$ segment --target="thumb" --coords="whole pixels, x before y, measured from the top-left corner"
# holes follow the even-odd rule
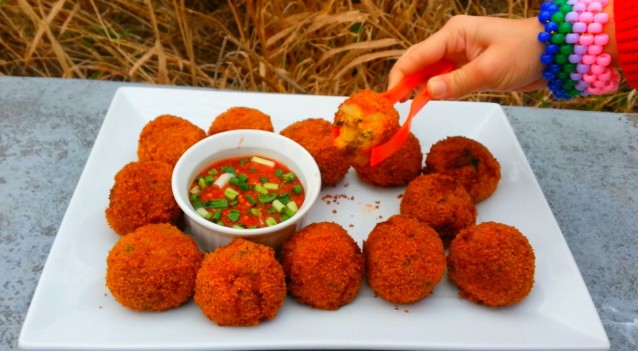
[[[433,77],[428,81],[427,86],[428,91],[432,99],[440,100],[441,99],[455,99],[479,90],[483,87],[484,82],[476,77],[480,75],[471,74],[472,62],[449,73]]]

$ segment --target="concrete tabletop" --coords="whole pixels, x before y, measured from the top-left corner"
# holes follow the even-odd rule
[[[513,107],[503,107],[570,248],[598,311],[610,341],[612,350],[638,350],[638,115]],[[78,80],[0,77],[0,350],[17,350],[18,336],[47,256],[116,89],[128,83]]]

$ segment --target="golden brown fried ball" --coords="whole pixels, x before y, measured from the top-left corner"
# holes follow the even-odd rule
[[[323,185],[335,185],[344,178],[350,167],[350,162],[344,150],[337,148],[334,144],[334,140],[332,132],[333,128],[332,124],[328,121],[320,118],[311,118],[296,122],[283,129],[280,134],[293,140],[301,145],[313,156],[319,167]]]
[[[419,176],[410,182],[406,188],[400,204],[400,213],[413,216],[429,225],[437,231],[445,243],[452,239],[458,231],[476,222],[477,213],[475,205],[466,190],[450,176],[438,174],[430,174]]]
[[[129,309],[143,311],[161,311],[177,307],[193,297],[196,277],[204,255],[199,250],[194,240],[172,225],[165,224],[150,224],[139,228],[133,232],[120,238],[112,248],[107,258],[106,284],[111,293],[118,302]]]
[[[439,173],[451,176],[458,182],[465,187],[475,203],[477,203],[489,197],[495,190],[501,178],[500,164],[492,154],[484,145],[479,142],[469,138],[461,136],[451,136],[434,144],[431,148],[426,157],[424,173]]]
[[[248,326],[257,325],[262,321],[274,318],[283,304],[286,293],[285,279],[283,269],[275,257],[273,248],[243,239],[237,239],[227,245],[218,247],[205,258],[197,276],[194,300],[206,317],[221,326]]]
[[[534,284],[535,256],[532,248],[527,238],[518,230],[514,227],[494,222],[485,222],[463,229],[452,242],[449,248],[449,253],[447,258],[449,279],[459,287],[459,295],[479,304],[495,307],[512,305],[524,299],[530,292]]]
[[[193,145],[206,137],[206,133],[200,128],[193,124],[189,121],[179,117],[170,115],[161,115],[145,125],[139,136],[137,153],[139,161],[162,161],[174,166],[185,151]]]
[[[445,256],[443,244],[437,233],[430,227],[417,219],[406,215],[394,215],[384,222],[378,223],[364,242],[363,249],[366,261],[366,276],[368,284],[377,295],[387,301],[398,304],[406,304],[416,302],[430,295],[435,287],[441,280],[445,272]]]
[[[288,292],[299,301],[312,307],[327,310],[335,310],[346,304],[350,303],[358,294],[363,279],[364,267],[364,260],[360,248],[348,233],[338,224],[331,222],[312,223],[291,236],[282,246],[281,260],[286,276]]]
[[[233,107],[218,115],[211,124],[208,131],[208,136],[219,133],[232,130],[243,129],[263,130],[273,132],[274,128],[272,124],[270,116],[257,109],[245,107]]]
[[[139,161],[127,164],[116,174],[114,184],[110,191],[109,200],[109,205],[105,213],[106,219],[110,227],[119,235],[125,235],[144,225],[154,223],[175,223],[182,213],[173,196],[171,183],[172,171],[173,167],[164,162],[154,161]]]
[[[360,179],[369,184],[384,187],[402,186],[407,184],[421,174],[422,167],[423,155],[419,141],[411,132],[405,142],[399,150],[383,161],[375,166],[371,166],[367,163],[363,165],[355,165],[354,167]]]
[[[390,101],[378,93],[368,89],[364,89],[357,92],[344,101],[340,106],[334,117],[334,125],[339,129],[339,134],[335,139],[335,144],[338,148],[347,150],[353,157],[353,163],[361,165],[369,162],[371,148],[390,139],[400,127],[398,113]]]

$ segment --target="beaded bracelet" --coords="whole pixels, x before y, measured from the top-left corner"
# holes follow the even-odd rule
[[[543,77],[548,80],[548,87],[557,99],[567,99],[577,96],[586,96],[590,94],[603,94],[617,89],[620,76],[616,70],[608,67],[611,62],[611,56],[602,52],[609,39],[607,35],[602,33],[603,27],[608,21],[608,14],[601,12],[608,0],[556,0],[542,2],[538,19],[544,26],[544,31],[539,33],[538,40],[546,44],[545,50],[540,59],[546,66],[543,72]]]

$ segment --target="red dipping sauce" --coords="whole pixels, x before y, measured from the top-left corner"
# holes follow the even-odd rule
[[[200,172],[190,186],[189,195],[191,204],[200,216],[216,224],[239,229],[250,229],[267,227],[283,222],[295,215],[305,199],[305,192],[299,179],[288,167],[274,160],[259,156],[247,156],[226,159],[213,163]]]

